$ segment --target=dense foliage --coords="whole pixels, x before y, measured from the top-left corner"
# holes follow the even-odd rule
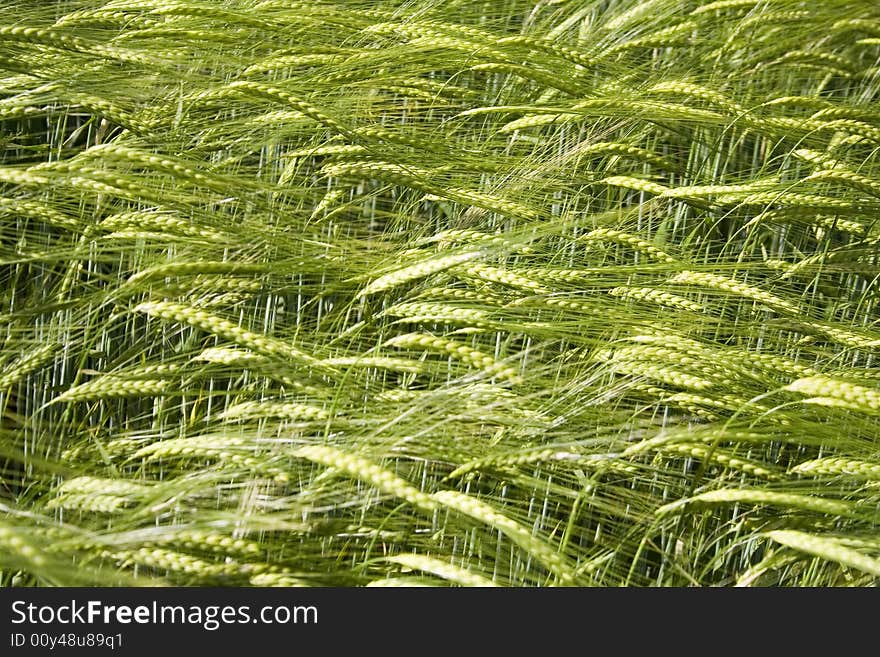
[[[447,585],[872,585],[880,578],[880,391],[878,293],[880,226],[880,6],[872,0],[434,0],[382,1],[0,0],[0,551],[0,584]]]

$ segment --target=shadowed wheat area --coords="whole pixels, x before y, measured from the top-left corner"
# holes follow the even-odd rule
[[[0,0],[0,574],[0,585],[457,586],[871,586],[880,580],[880,333],[877,304],[880,269],[880,7],[872,0],[449,0],[298,2],[291,0],[66,0],[40,3]]]

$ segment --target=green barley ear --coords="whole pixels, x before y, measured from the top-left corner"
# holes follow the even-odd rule
[[[834,538],[815,535],[804,532],[792,530],[775,530],[767,533],[768,537],[780,544],[798,551],[813,555],[832,562],[868,573],[876,577],[880,577],[880,560],[848,547],[840,541]]]
[[[723,489],[704,493],[659,507],[655,512],[660,516],[683,512],[687,509],[706,505],[724,505],[735,504],[770,505],[837,516],[852,516],[856,510],[852,503],[820,497],[755,489]]]
[[[576,576],[567,563],[565,557],[513,520],[498,512],[489,505],[467,495],[453,491],[440,491],[431,496],[433,500],[442,505],[470,517],[503,533],[527,553],[543,563],[559,580],[562,584],[571,585],[575,583]]]
[[[677,262],[673,257],[651,243],[637,236],[617,230],[605,228],[599,228],[588,233],[579,239],[587,243],[599,241],[615,242],[629,247],[645,254],[652,259],[667,263]],[[642,180],[638,184],[617,178],[605,180],[606,184],[617,184],[621,186],[628,186],[659,194],[666,190],[660,186],[653,186]]]
[[[880,392],[871,388],[830,377],[820,376],[814,376],[795,380],[787,386],[785,390],[807,396],[801,402],[813,404],[843,408],[871,413],[880,412]]]
[[[293,455],[339,470],[374,486],[382,491],[400,498],[425,512],[433,512],[436,508],[436,503],[430,496],[414,487],[403,479],[364,458],[352,454],[348,454],[330,446],[323,446],[314,445],[299,448]]]
[[[55,398],[55,402],[70,402],[110,398],[133,397],[154,397],[162,394],[171,388],[173,381],[166,379],[142,380],[129,380],[123,377],[106,375],[72,387]]]
[[[65,481],[56,491],[56,497],[49,502],[49,506],[90,511],[114,512],[135,504],[149,495],[151,489],[149,485],[121,479],[108,479],[86,476],[82,476]]]
[[[273,401],[264,401],[262,402],[244,402],[228,407],[219,415],[220,419],[228,420],[245,419],[258,419],[272,417],[308,422],[323,421],[330,417],[325,410],[304,404]]]
[[[427,334],[410,333],[397,336],[388,341],[386,345],[401,348],[425,350],[447,354],[451,357],[484,370],[487,374],[508,380],[515,383],[522,380],[514,368],[503,365],[487,354],[456,341]]]
[[[438,586],[435,580],[431,580],[427,578],[415,577],[398,577],[394,578],[385,578],[371,581],[365,585],[374,589],[375,587],[384,588],[425,588]]]
[[[492,580],[461,567],[427,556],[415,554],[402,554],[386,558],[386,561],[414,570],[419,570],[430,573],[456,584],[467,587],[493,587],[498,586]]]
[[[257,574],[250,578],[249,583],[256,587],[277,587],[281,588],[300,587],[306,587],[311,585],[307,581],[301,578],[283,573],[266,572]]]
[[[841,476],[870,481],[880,480],[880,463],[866,461],[841,457],[827,457],[811,460],[800,463],[791,469],[791,473],[809,477],[824,476]]]
[[[57,345],[51,344],[42,345],[6,364],[0,371],[0,389],[9,388],[25,377],[31,372],[41,367],[54,358],[57,349]]]
[[[360,292],[358,296],[367,296],[386,291],[407,283],[424,278],[477,258],[481,255],[479,251],[468,251],[431,259],[390,272],[375,279]]]
[[[4,548],[3,552],[2,563],[7,567],[32,569],[38,572],[47,565],[47,560],[44,555],[42,549],[28,539],[29,533],[26,528],[11,526],[0,526],[0,544]]]
[[[281,340],[248,330],[230,321],[208,312],[182,304],[171,302],[146,302],[138,305],[133,310],[166,320],[190,325],[201,329],[209,333],[238,343],[266,356],[280,358],[285,358],[311,365],[319,365],[318,359]]]

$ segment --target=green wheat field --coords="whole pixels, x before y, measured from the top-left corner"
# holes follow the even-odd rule
[[[880,582],[880,7],[875,0],[147,0],[0,0],[0,586],[873,586]]]

